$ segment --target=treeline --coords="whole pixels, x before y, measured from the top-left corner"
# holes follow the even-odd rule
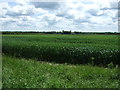
[[[40,32],[26,31],[27,32],[19,31],[6,31],[0,32],[0,33],[5,34],[112,34],[119,35],[120,33],[118,32],[85,32],[73,31],[75,32],[69,31],[63,31],[65,30],[61,31],[57,32],[59,31],[52,31],[46,32],[42,31],[44,32]]]

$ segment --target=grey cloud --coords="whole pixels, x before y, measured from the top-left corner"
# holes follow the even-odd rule
[[[57,21],[54,19],[48,19],[51,17],[45,16],[42,18],[42,21],[46,21],[49,25],[49,26],[54,25]]]
[[[101,10],[113,10],[120,9],[120,2],[110,2],[110,7],[108,8],[101,8]]]
[[[120,10],[118,10],[118,15],[117,13],[119,19],[120,17]]]
[[[6,18],[6,16],[0,16],[2,18]]]
[[[24,14],[20,12],[9,12],[9,10],[6,14],[6,15],[11,16],[29,16],[35,14],[31,12],[28,12]]]
[[[68,19],[74,19],[75,18],[74,14],[67,12],[72,9],[68,8],[61,8],[57,13],[56,11],[56,16],[61,17]]]
[[[116,14],[114,17],[112,17],[113,22],[116,22],[118,19],[118,15],[120,18],[120,14],[119,16],[117,11]],[[118,9],[118,11],[119,11],[119,10]]]
[[[4,25],[10,24],[15,22],[13,21],[7,21],[2,23]]]
[[[18,16],[29,16],[34,14],[34,10],[33,9],[29,9],[25,11],[25,14],[23,10],[18,11],[20,12],[12,11],[12,9],[10,10],[8,10],[5,15],[11,16],[15,16],[13,17]]]
[[[10,21],[6,21],[2,23],[2,26],[5,27],[10,25],[11,27],[11,23],[12,24],[17,22],[13,20],[8,20]]]
[[[87,18],[82,18],[74,20],[74,22],[79,23],[77,24],[84,23],[90,23],[90,22],[89,18],[85,17]]]
[[[41,8],[48,9],[58,9],[60,4],[57,2],[31,2],[29,3],[33,5],[37,8]]]
[[[115,18],[114,16],[112,19],[113,22],[116,22],[117,20],[116,16]]]
[[[99,14],[97,13],[101,10],[93,9],[91,9],[87,11],[89,13],[93,16],[102,16],[104,14]]]
[[[11,16],[17,16],[26,15],[19,12],[18,13],[9,11],[6,13],[6,15]]]
[[[17,24],[17,26],[25,27],[30,26],[32,25],[29,23],[19,23],[21,24]]]
[[[56,16],[61,17],[63,17],[69,19],[74,19],[76,17],[72,14],[69,14],[66,12],[62,13],[57,13]]]
[[[118,2],[111,2],[110,5],[111,5],[111,9],[118,9]]]
[[[120,11],[120,0],[118,3],[118,8]]]

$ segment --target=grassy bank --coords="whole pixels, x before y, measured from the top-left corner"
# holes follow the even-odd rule
[[[118,73],[117,69],[113,69],[98,67],[89,66],[75,65],[60,64],[43,62],[34,60],[29,60],[14,58],[7,56],[3,56],[3,88],[117,88],[119,79],[118,78]]]

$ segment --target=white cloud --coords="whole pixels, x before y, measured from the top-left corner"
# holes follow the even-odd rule
[[[16,0],[16,4],[17,3],[21,5],[23,5],[27,4],[27,1],[29,0]]]
[[[12,16],[16,16],[27,15],[33,15],[35,13],[34,9],[36,9],[32,6],[22,6],[18,5],[13,7],[12,7],[7,10],[6,15]]]
[[[1,15],[0,13],[0,20],[2,21],[3,29],[18,29],[23,30],[27,29],[40,30],[60,30],[64,29],[69,30],[91,31],[103,31],[108,30],[113,31],[117,31],[117,4],[117,0],[71,0],[68,2],[46,2],[34,2],[30,3],[30,0],[17,0],[15,5],[14,5],[7,3],[1,3],[0,5],[2,13]]]
[[[41,13],[42,14],[48,13],[48,11],[46,10],[44,10],[40,8],[35,8],[35,13],[37,14]]]
[[[6,12],[8,11],[6,10],[10,8],[11,7],[7,4],[9,3],[0,3],[0,16],[4,17]]]

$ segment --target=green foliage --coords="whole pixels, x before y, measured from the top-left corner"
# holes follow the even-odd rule
[[[114,64],[111,62],[112,63],[108,64],[108,68],[114,68]]]
[[[112,69],[92,66],[82,65],[72,65],[60,64],[44,62],[40,61],[40,62],[33,60],[31,60],[19,59],[6,56],[3,56],[3,77],[3,88],[118,88],[118,80],[119,82],[118,72],[116,68]]]
[[[88,35],[3,35],[3,53],[13,56],[18,57],[28,58],[26,59],[34,58],[40,61],[46,61],[62,63],[81,64],[86,64],[90,63],[94,65],[98,65],[107,66],[111,61],[115,65],[119,64],[118,57],[120,53],[120,52],[118,49],[118,36],[116,35],[92,35],[86,34]]]

